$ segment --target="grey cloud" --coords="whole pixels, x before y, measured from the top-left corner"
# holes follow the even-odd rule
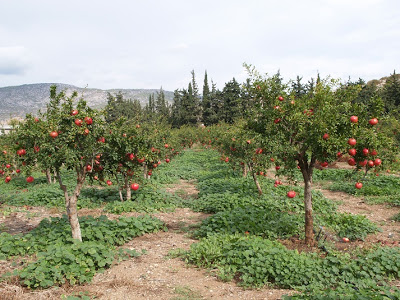
[[[0,75],[20,75],[24,74],[29,67],[29,62],[26,49],[23,47],[0,47]]]

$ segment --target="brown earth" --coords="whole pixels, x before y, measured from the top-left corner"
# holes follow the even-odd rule
[[[34,228],[39,224],[42,219],[52,217],[60,217],[62,214],[56,209],[49,209],[42,207],[35,207],[29,206],[15,207],[3,205],[0,208],[0,226],[1,231],[7,232],[11,234],[24,233],[28,232]]]
[[[339,249],[347,246],[368,247],[377,244],[398,246],[400,239],[400,223],[390,219],[396,214],[399,213],[399,209],[382,204],[369,205],[365,203],[363,197],[356,197],[340,191],[333,191],[322,189],[320,190],[326,198],[339,202],[338,211],[352,214],[363,215],[378,225],[381,231],[374,234],[368,235],[365,241],[357,241],[349,243],[350,245],[340,245],[341,243],[336,244]]]

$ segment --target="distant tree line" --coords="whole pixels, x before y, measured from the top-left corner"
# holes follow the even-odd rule
[[[106,121],[111,122],[121,117],[137,122],[164,122],[176,127],[187,125],[197,126],[203,124],[207,126],[221,122],[232,124],[238,119],[246,117],[252,106],[253,101],[246,91],[248,91],[249,80],[243,83],[237,82],[235,78],[226,83],[222,90],[218,90],[215,83],[209,81],[207,71],[204,75],[202,94],[199,90],[194,71],[191,71],[191,80],[186,88],[178,89],[174,91],[173,103],[169,103],[162,88],[155,94],[151,94],[146,105],[143,108],[138,100],[124,99],[121,91],[115,95],[108,93],[108,102],[106,108]],[[395,119],[399,119],[400,113],[400,75],[395,72],[389,76],[380,80],[373,80],[367,83],[362,78],[356,81],[348,80],[342,87],[358,85],[361,90],[356,101],[367,104],[370,99],[381,98],[385,107],[386,112],[393,115]],[[319,79],[319,74],[316,79],[310,79],[307,83],[303,83],[302,77],[298,76],[288,83],[292,88],[294,98],[300,99],[305,94],[312,93]],[[279,84],[283,80],[278,71],[273,77]]]

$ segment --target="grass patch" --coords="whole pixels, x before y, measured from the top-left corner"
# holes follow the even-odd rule
[[[170,299],[172,300],[200,300],[204,299],[199,292],[195,291],[193,291],[191,287],[187,286],[178,286],[174,288],[174,293],[180,295],[172,298]]]

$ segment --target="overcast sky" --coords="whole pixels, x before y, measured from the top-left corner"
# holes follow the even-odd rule
[[[395,69],[400,73],[400,0],[281,0],[277,1],[261,0],[187,0],[97,1],[75,0],[0,0],[0,87],[42,82],[65,83],[83,87],[108,89],[115,88],[162,88],[169,90],[186,87],[191,78],[190,73],[194,68],[198,84],[201,89],[205,70],[219,88],[234,77],[241,82],[245,80],[244,62],[254,65],[262,73],[274,74],[278,69],[286,80],[299,75],[309,78],[319,72],[323,77],[330,75],[335,78],[372,79],[389,75]]]

